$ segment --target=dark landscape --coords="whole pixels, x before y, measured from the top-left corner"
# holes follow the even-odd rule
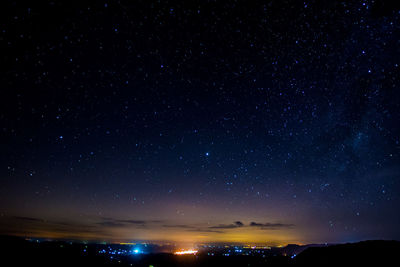
[[[355,243],[331,245],[321,245],[303,246],[291,245],[280,248],[272,248],[264,251],[257,249],[250,249],[246,252],[242,249],[235,253],[233,247],[200,249],[195,255],[177,255],[165,252],[156,252],[157,247],[147,248],[139,253],[134,253],[134,245],[101,244],[58,241],[48,241],[33,239],[27,240],[15,237],[4,237],[0,238],[1,246],[1,261],[10,263],[14,266],[133,266],[147,267],[152,266],[255,266],[360,266],[364,265],[373,266],[395,266],[400,263],[396,254],[400,249],[400,241],[366,241]],[[100,253],[104,250],[116,251],[125,250],[132,250],[125,254],[108,254]],[[233,251],[227,256],[227,251]],[[254,253],[247,255],[249,251]]]
[[[184,255],[180,256],[165,252],[143,251],[139,255],[133,252],[122,255],[105,255],[98,252],[112,248],[116,251],[120,249],[133,249],[131,245],[97,244],[92,243],[86,244],[76,242],[27,240],[15,237],[1,237],[1,256],[3,261],[11,263],[15,266],[27,266],[31,265],[40,266],[156,266],[282,266],[310,266],[345,265],[349,264],[356,266],[363,264],[376,264],[376,266],[383,266],[380,264],[395,264],[399,262],[395,254],[400,248],[400,241],[367,241],[349,244],[329,245],[295,246],[295,249],[287,247],[277,248],[261,253],[256,253],[252,255],[242,255],[236,252],[226,257],[225,253],[230,249],[204,249],[193,255]],[[216,254],[212,256],[209,255],[212,250]],[[287,249],[293,252],[287,255]]]

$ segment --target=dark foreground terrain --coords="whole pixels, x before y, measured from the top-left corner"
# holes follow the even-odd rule
[[[98,253],[103,245],[62,242],[40,242],[11,237],[0,237],[0,266],[139,266],[153,267],[164,266],[268,266],[360,266],[364,265],[373,266],[399,266],[400,262],[398,255],[400,251],[400,241],[367,241],[356,243],[317,247],[309,247],[294,257],[283,255],[233,255],[229,256],[217,255],[212,256],[201,252],[196,255],[178,256],[167,253],[153,253],[137,255],[103,255]]]

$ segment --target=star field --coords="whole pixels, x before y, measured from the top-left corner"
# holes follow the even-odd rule
[[[165,240],[199,242],[206,241],[286,243],[345,242],[368,239],[398,239],[400,218],[397,207],[400,203],[400,92],[400,7],[385,1],[268,1],[261,3],[198,1],[176,4],[165,1],[121,1],[70,2],[23,3],[6,1],[0,25],[1,58],[0,125],[0,232],[6,234],[102,240]]]

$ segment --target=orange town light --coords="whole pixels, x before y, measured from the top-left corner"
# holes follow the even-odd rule
[[[178,251],[173,253],[176,255],[186,255],[193,254],[193,255],[197,253],[199,251],[195,250],[186,250],[182,251]]]

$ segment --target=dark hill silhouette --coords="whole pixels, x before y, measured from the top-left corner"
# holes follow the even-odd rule
[[[323,247],[311,247],[306,249],[295,258],[293,263],[296,265],[318,266],[362,266],[364,263],[367,266],[388,266],[389,262],[391,266],[399,266],[400,264],[399,256],[400,250],[400,241],[388,241],[378,240],[376,241],[363,241],[363,242],[334,245]]]
[[[298,245],[296,244],[288,244],[287,246],[277,249],[284,255],[292,256],[293,255],[298,255],[305,250],[310,247],[320,247],[325,246],[327,245],[317,244]]]

